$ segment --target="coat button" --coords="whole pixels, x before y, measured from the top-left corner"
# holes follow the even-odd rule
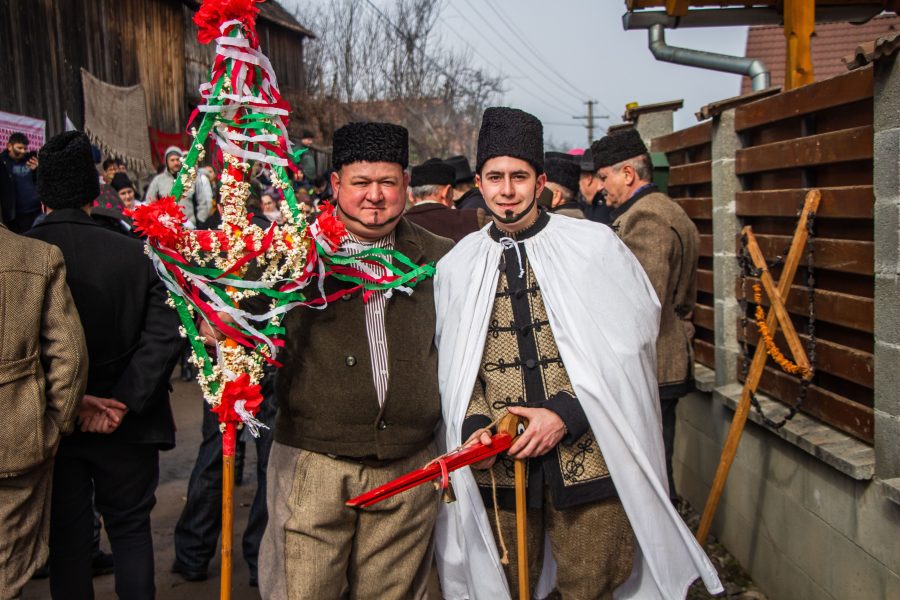
[[[347,301],[351,300],[352,296],[350,293],[346,293],[348,294],[344,294],[341,298],[343,301]]]
[[[537,366],[537,361],[534,359],[528,358],[525,362],[525,366],[529,369],[533,369]]]
[[[348,356],[345,358],[345,362],[348,367],[353,367],[357,364],[357,359],[353,356]]]
[[[385,430],[387,427],[387,423],[382,419],[378,422],[377,426],[379,430]]]

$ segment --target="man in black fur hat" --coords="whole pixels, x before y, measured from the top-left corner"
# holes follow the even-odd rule
[[[50,545],[50,587],[53,598],[80,599],[93,598],[92,569],[93,498],[105,524],[114,557],[117,595],[122,598],[149,599],[155,597],[153,548],[150,521],[159,474],[159,451],[174,448],[175,430],[169,399],[168,383],[181,344],[176,313],[166,305],[166,291],[138,240],[107,230],[90,218],[91,204],[99,191],[88,138],[82,132],[72,131],[55,136],[41,149],[37,183],[40,198],[50,214],[27,235],[60,247],[66,264],[66,278],[85,333],[90,365],[87,387],[79,412],[80,430],[62,440],[56,456],[52,490]]]
[[[268,524],[260,550],[259,573],[262,596],[267,599],[318,600],[343,597],[393,599],[422,597],[431,562],[431,534],[438,508],[433,490],[424,485],[357,513],[343,502],[425,464],[436,454],[434,434],[440,419],[434,328],[433,286],[430,279],[418,283],[412,294],[375,292],[365,302],[361,291],[350,291],[351,284],[328,278],[324,293],[338,298],[324,310],[295,310],[288,314],[277,389],[278,411],[268,469]],[[349,232],[341,247],[352,252],[373,248],[392,249],[418,264],[439,260],[452,247],[452,241],[433,235],[403,217],[407,197],[408,133],[404,127],[383,123],[350,123],[334,133],[332,185],[339,218]]]
[[[552,193],[551,206],[549,212],[579,219],[585,218],[584,213],[578,203],[576,196],[578,188],[580,168],[575,160],[579,157],[558,153],[552,153],[548,152],[545,156],[545,168],[547,175],[547,187]]]
[[[508,412],[528,420],[507,453],[452,473],[458,502],[446,506],[436,545],[445,598],[519,598],[516,548],[515,482],[511,460],[526,460],[527,535],[529,581],[534,587],[541,572],[555,574],[555,586],[563,598],[608,598],[633,575],[627,598],[682,598],[691,580],[701,574],[713,590],[721,589],[713,567],[667,500],[653,355],[659,305],[639,263],[610,228],[585,220],[548,215],[537,207],[537,199],[547,182],[541,124],[533,115],[511,108],[487,108],[478,138],[477,181],[493,217],[493,225],[462,240],[439,262],[435,281],[439,374],[446,446],[491,444],[491,426]],[[553,590],[552,574],[532,595],[540,599]],[[544,557],[545,536],[549,537],[551,553]],[[509,549],[508,561],[502,560],[498,548]],[[590,308],[604,306],[604,316]]]
[[[412,167],[409,190],[409,199],[413,206],[406,211],[406,218],[436,235],[449,238],[456,242],[478,229],[486,223],[488,218],[484,209],[455,209],[452,200],[455,169],[447,163],[436,158],[432,158],[419,165]]]
[[[660,191],[652,182],[652,166],[647,148],[636,130],[629,129],[615,134],[606,136],[592,145],[592,151],[608,204],[612,207],[613,228],[641,263],[650,280],[662,306],[657,344],[658,381],[670,496],[674,500],[676,496],[671,464],[674,445],[677,400],[693,388],[693,365],[691,316],[696,302],[696,278],[699,238],[697,228],[681,207]]]
[[[604,192],[595,166],[591,149],[587,148],[581,156],[577,157],[580,169],[579,184],[579,196],[578,201],[586,218],[592,221],[610,225],[611,221],[610,215],[611,209],[605,202]]]
[[[469,161],[464,155],[458,155],[446,159],[445,162],[453,167],[455,171],[454,188],[454,202],[459,209],[475,209],[480,208],[486,211],[487,207],[480,192],[475,183],[475,175],[471,168]]]

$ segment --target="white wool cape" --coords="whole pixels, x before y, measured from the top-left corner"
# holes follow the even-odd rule
[[[631,578],[614,593],[617,599],[668,600],[684,598],[691,583],[700,576],[712,594],[723,590],[715,569],[670,502],[667,488],[656,375],[655,344],[658,332],[660,306],[652,286],[636,258],[607,226],[552,214],[545,228],[522,242],[539,285],[560,355],[605,459],[638,542]],[[460,445],[461,429],[481,360],[497,285],[502,247],[488,236],[487,227],[464,238],[438,264],[434,283],[437,320],[436,340],[439,354],[439,380],[444,425],[441,436],[448,449]],[[436,550],[443,595],[448,600],[497,600],[511,598],[489,522],[494,513],[487,512],[469,467],[451,473],[458,502],[442,506],[436,529]],[[538,592],[551,590],[556,567],[547,551]]]

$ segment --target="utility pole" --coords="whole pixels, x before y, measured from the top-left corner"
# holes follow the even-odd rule
[[[588,149],[594,139],[595,119],[610,119],[609,115],[594,115],[594,107],[598,102],[594,100],[589,100],[584,103],[587,105],[587,115],[577,116],[571,117],[574,119],[586,119],[585,127],[586,125],[588,140],[587,145]]]

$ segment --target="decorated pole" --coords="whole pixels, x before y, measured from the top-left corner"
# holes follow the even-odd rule
[[[416,284],[434,274],[434,264],[417,265],[395,250],[375,248],[356,252],[341,247],[346,232],[331,206],[324,202],[314,223],[308,224],[294,195],[289,175],[303,150],[294,151],[288,136],[289,105],[280,95],[272,65],[260,48],[255,26],[259,0],[204,0],[194,17],[201,44],[216,43],[216,55],[207,81],[199,87],[203,102],[189,119],[193,138],[169,197],[136,208],[131,214],[135,231],[147,239],[145,249],[168,292],[168,304],[179,313],[181,334],[187,338],[203,395],[218,418],[223,441],[223,509],[221,598],[231,598],[231,550],[233,515],[234,452],[237,435],[245,427],[256,437],[265,425],[255,418],[263,400],[260,383],[266,363],[278,367],[277,352],[283,344],[281,322],[288,311],[302,306],[321,310],[340,295],[361,291],[365,300],[375,291],[411,293]],[[196,230],[186,223],[180,202],[187,202],[204,157],[208,141],[213,141],[213,163],[220,172],[221,188],[219,206],[223,222],[218,230]],[[280,207],[285,223],[262,228],[252,223],[245,206],[250,193],[249,173],[252,163],[259,163],[269,172],[273,185],[285,198]],[[211,354],[197,328],[202,321],[222,339]],[[345,284],[339,292],[326,296],[324,281],[332,276]]]

